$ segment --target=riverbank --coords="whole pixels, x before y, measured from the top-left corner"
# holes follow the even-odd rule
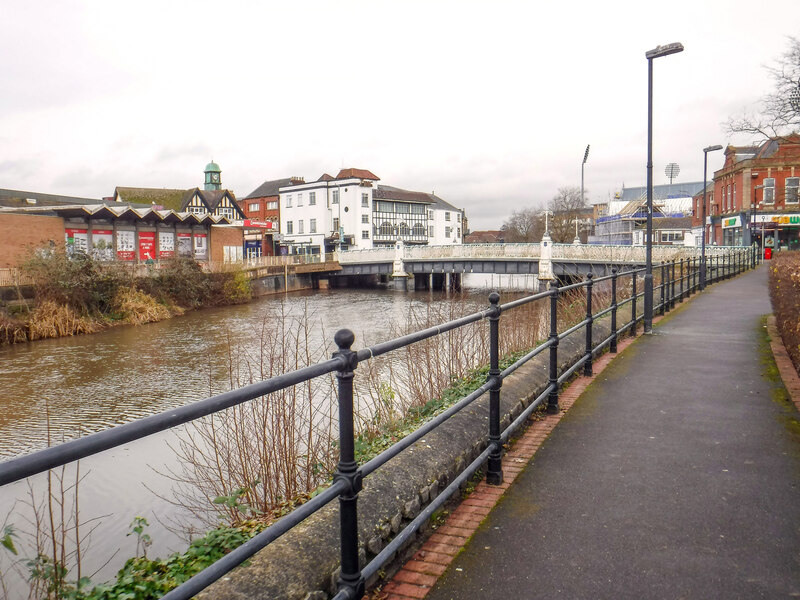
[[[33,299],[28,303],[20,292],[20,301],[0,307],[0,345],[94,333],[118,325],[138,325],[160,321],[184,314],[187,310],[247,303],[253,298],[252,286],[246,275],[238,269],[219,273],[205,273],[193,259],[175,259],[159,269],[150,271],[147,276],[136,276],[124,266],[95,260],[86,255],[69,257],[64,252],[33,256],[22,267],[23,273],[33,281]]]

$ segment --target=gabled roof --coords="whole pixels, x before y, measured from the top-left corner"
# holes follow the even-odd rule
[[[338,174],[335,179],[337,180],[354,178],[361,179],[367,179],[375,181],[378,181],[380,178],[375,175],[371,172],[367,170],[361,169],[350,168],[348,169],[342,169]]]
[[[276,180],[266,181],[243,199],[249,199],[266,197],[277,196],[279,195],[279,188],[291,185],[292,181],[292,178],[285,178]]]
[[[323,173],[323,174],[317,181],[319,182],[324,181],[326,182],[335,180],[335,178],[327,173]]]
[[[219,205],[223,198],[228,197],[235,203],[235,195],[229,190],[206,190],[198,188],[193,188],[191,195],[184,199],[187,205],[192,196],[196,194],[202,199],[209,208],[210,211],[214,211]]]
[[[146,188],[124,187],[119,186],[115,188],[115,197],[119,197],[121,202],[149,205],[156,205],[161,206],[167,209],[178,211],[182,209],[184,202],[188,202],[187,197],[191,197],[191,193],[195,190],[162,188]]]

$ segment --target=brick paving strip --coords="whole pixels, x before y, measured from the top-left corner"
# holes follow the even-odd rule
[[[484,481],[480,482],[475,489],[447,518],[444,525],[439,527],[413,556],[379,591],[368,593],[365,598],[385,600],[418,600],[425,597],[453,559],[466,544],[481,523],[532,457],[566,412],[588,386],[604,369],[617,354],[607,352],[593,360],[593,375],[589,377],[581,376],[571,382],[559,395],[560,413],[553,415],[548,414],[530,424],[508,452],[504,455],[502,465],[504,480],[500,486],[490,486]],[[768,318],[768,331],[772,352],[786,388],[795,405],[800,409],[800,379],[776,329],[774,315]],[[628,336],[618,341],[618,354],[636,339]],[[655,317],[655,323],[664,317]]]

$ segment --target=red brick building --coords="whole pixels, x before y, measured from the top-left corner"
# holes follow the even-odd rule
[[[236,201],[245,216],[244,228],[245,232],[245,257],[266,256],[276,255],[277,242],[279,241],[280,201],[279,189],[296,183],[304,183],[303,178],[286,178],[277,180],[266,181],[247,196]]]
[[[727,245],[749,245],[755,242],[761,246],[775,249],[800,249],[800,135],[793,134],[785,138],[771,139],[757,146],[728,146],[725,151],[725,162],[722,168],[714,173],[713,186],[709,186],[706,199],[706,239],[708,244]],[[701,230],[702,198],[701,193],[693,197],[693,225],[699,234]]]

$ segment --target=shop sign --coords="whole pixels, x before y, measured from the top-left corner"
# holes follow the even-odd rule
[[[800,226],[800,214],[772,215],[767,215],[757,214],[755,221],[757,223],[770,223],[779,225]]]
[[[723,229],[738,227],[741,227],[741,216],[735,216],[737,217],[726,218],[722,220],[722,225]]]
[[[161,231],[159,234],[159,258],[173,258],[175,255],[175,236],[174,232],[168,231]]]
[[[194,245],[194,258],[203,260],[207,258],[207,234],[203,233],[197,233],[193,235]]]
[[[118,260],[129,261],[135,260],[135,231],[117,231],[116,238],[116,247]]]
[[[248,219],[244,219],[244,227],[248,227],[262,229],[273,229],[274,224],[270,221],[263,221]]]
[[[67,253],[71,255],[76,252],[86,253],[88,250],[88,242],[87,229],[65,228],[65,233],[67,249]]]
[[[92,257],[99,260],[113,260],[113,230],[92,230]]]
[[[191,233],[185,233],[177,232],[177,251],[179,256],[185,256],[192,257],[192,240]]]

